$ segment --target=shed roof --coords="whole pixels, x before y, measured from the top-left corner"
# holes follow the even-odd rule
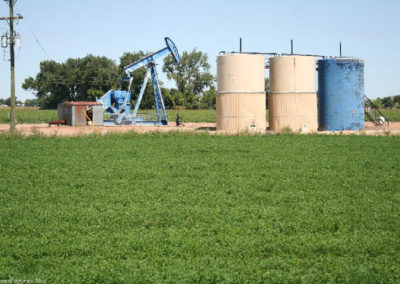
[[[101,103],[90,101],[68,101],[64,103],[66,104],[76,106],[89,106],[98,105],[102,105]]]

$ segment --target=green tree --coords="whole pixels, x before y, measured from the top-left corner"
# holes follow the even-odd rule
[[[217,92],[215,87],[213,86],[212,85],[209,89],[209,90],[204,91],[202,96],[201,99],[201,107],[204,108],[211,109],[215,109],[216,107],[216,94]]]
[[[395,103],[400,104],[400,95],[395,95],[397,96],[393,96],[395,97],[393,99]]]
[[[105,57],[87,55],[86,57],[75,59],[70,58],[64,63],[58,63],[52,60],[40,62],[40,71],[35,78],[29,76],[24,82],[22,87],[27,90],[32,90],[35,96],[39,99],[40,107],[43,109],[56,108],[58,104],[63,101],[82,101],[80,100],[94,101],[96,97],[101,96],[109,90],[117,87],[118,83],[119,73],[118,66],[111,60]]]
[[[25,106],[28,107],[34,107],[39,106],[39,100],[37,99],[26,99],[24,103]]]
[[[392,108],[395,104],[394,98],[392,97],[384,97],[382,100],[382,106],[385,108]]]
[[[210,72],[210,65],[208,62],[208,55],[195,49],[189,53],[186,51],[183,52],[181,58],[181,62],[178,66],[171,55],[167,56],[164,61],[163,71],[167,73],[168,79],[173,79],[176,83],[178,91],[182,93],[184,97],[184,105],[188,108],[197,108],[199,107],[204,90],[214,85],[215,80],[214,76]]]
[[[172,90],[167,88],[163,88],[161,89],[162,93],[164,102],[166,108],[171,109],[175,108],[176,104],[175,103],[175,99],[174,94],[170,91]]]
[[[11,106],[11,97],[8,97],[8,98],[4,100],[4,104],[8,106]],[[16,96],[15,99],[16,105],[18,103],[17,98]]]
[[[383,107],[382,100],[382,99],[378,97],[377,99],[376,97],[376,99],[372,101],[373,105],[377,107],[377,108],[381,108]]]
[[[394,108],[399,109],[400,109],[400,95],[395,95],[393,101],[394,99]]]

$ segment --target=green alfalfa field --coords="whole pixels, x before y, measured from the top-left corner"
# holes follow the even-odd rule
[[[0,217],[0,280],[39,280],[48,283],[325,283],[400,283],[400,137],[332,136],[306,135],[220,136],[171,133],[165,134],[156,133],[143,135],[129,133],[122,135],[90,136],[63,138],[24,137],[0,135]]]

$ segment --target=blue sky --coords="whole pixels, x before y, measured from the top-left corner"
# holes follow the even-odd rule
[[[400,8],[400,0],[384,0],[378,1],[362,0],[306,0],[300,1],[282,0],[278,1],[260,0],[204,0],[200,1],[188,0],[151,1],[117,0],[112,1],[100,0],[18,0],[15,10],[25,17],[15,28],[22,35],[22,44],[16,51],[16,96],[21,100],[34,97],[32,93],[22,90],[21,85],[25,78],[36,75],[41,61],[50,59],[62,62],[69,58],[83,57],[89,54],[105,56],[119,62],[119,58],[124,52],[141,50],[154,51],[164,47],[163,37],[169,36],[175,43],[180,51],[190,51],[195,48],[208,54],[213,73],[216,74],[216,57],[221,50],[232,51],[239,49],[239,37],[243,38],[243,51],[274,52],[282,53],[290,52],[290,39],[294,40],[294,52],[337,56],[339,51],[339,41],[343,43],[343,55],[359,57],[365,59],[365,91],[367,96],[374,98],[400,94]],[[10,90],[8,50],[1,50],[0,73],[1,98],[9,98]],[[0,16],[8,16],[8,8],[6,2],[0,1]],[[173,82],[169,82],[159,69],[161,80],[169,87],[174,86]],[[1,35],[9,29],[4,21],[0,26]],[[38,44],[33,34],[37,37],[45,51]]]

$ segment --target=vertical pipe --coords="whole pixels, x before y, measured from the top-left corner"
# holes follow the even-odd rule
[[[294,51],[293,53],[293,39],[291,39],[291,53],[293,56]]]
[[[240,53],[242,53],[242,39],[240,36]]]
[[[340,57],[342,57],[342,44],[340,40]]]

